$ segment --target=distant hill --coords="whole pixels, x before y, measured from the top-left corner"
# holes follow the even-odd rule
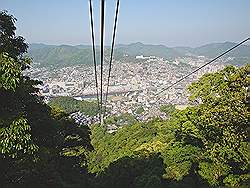
[[[222,53],[230,48],[231,48],[237,44],[235,43],[230,42],[227,42],[223,43],[215,43],[209,44],[196,48],[193,49],[192,52],[197,55],[201,55],[212,58],[213,57],[217,56],[221,53]],[[239,57],[250,57],[250,46],[245,45],[241,45],[243,46],[240,46],[234,50],[228,53],[226,56]]]
[[[151,45],[145,44],[138,42],[139,43],[134,43],[127,45],[123,45],[119,46],[116,48],[116,52],[117,52],[129,55],[134,57],[138,55],[150,56],[154,56],[166,58],[173,58],[181,56],[183,56],[184,55],[173,48],[170,48],[163,45]]]
[[[230,48],[236,44],[231,42],[219,43],[215,43],[209,44],[195,48],[187,47],[178,47],[170,48],[163,45],[152,45],[140,43],[139,42],[126,45],[117,45],[115,51],[115,59],[119,60],[123,60],[126,58],[134,59],[133,58],[138,55],[151,56],[163,57],[161,58],[172,59],[178,57],[182,57],[192,55],[201,56],[205,56],[211,58],[216,56]],[[33,59],[33,61],[41,66],[65,66],[78,65],[82,64],[87,65],[92,64],[92,49],[90,45],[79,45],[75,46],[65,45],[57,45],[35,44],[31,44],[28,53]],[[226,56],[241,58],[250,58],[250,46],[246,45],[243,45],[231,52]],[[109,47],[106,47],[105,55],[109,58],[110,49]],[[99,51],[97,48],[97,60],[99,60]]]
[[[52,45],[36,44],[32,44],[29,49],[28,54],[32,57],[34,62],[41,65],[42,66],[63,66],[68,65],[68,66],[72,65],[85,64],[90,64],[92,61],[92,51],[90,47],[76,46],[63,45],[57,46]]]

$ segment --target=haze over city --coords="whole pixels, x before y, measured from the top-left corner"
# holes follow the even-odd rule
[[[250,32],[250,26],[249,22],[250,12],[250,1],[248,0],[187,0],[176,0],[172,1],[166,0],[123,0],[121,3],[118,28],[117,39],[116,43],[128,44],[135,42],[142,42],[148,44],[162,44],[168,46],[189,46],[193,47],[215,42],[238,42],[248,36]],[[17,33],[25,37],[29,43],[62,44],[69,44],[73,45],[82,44],[90,44],[90,34],[88,4],[88,0],[76,0],[72,1],[64,0],[47,0],[39,1],[27,0],[23,1],[17,0],[0,0],[1,8],[8,10],[10,14],[14,14],[17,19]],[[107,0],[106,9],[106,45],[110,45],[111,41],[113,19],[115,10],[115,0]],[[94,0],[95,25],[97,40],[99,35],[99,0]]]

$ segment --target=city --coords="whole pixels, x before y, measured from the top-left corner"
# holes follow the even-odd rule
[[[172,61],[159,57],[152,56],[146,57],[142,55],[133,57],[136,62],[126,62],[114,61],[111,76],[108,100],[106,106],[111,109],[108,116],[119,115],[126,113],[136,116],[139,121],[146,121],[154,117],[166,118],[164,113],[160,111],[159,107],[162,105],[171,104],[181,109],[188,105],[188,97],[187,86],[205,74],[215,72],[224,68],[227,61],[233,59],[229,57],[216,62],[208,66],[189,77],[167,91],[161,92],[162,90],[210,60],[210,59],[203,56],[179,57]],[[92,66],[78,65],[77,66],[65,67],[58,69],[44,68],[31,68],[25,73],[32,78],[43,81],[43,85],[39,86],[41,93],[39,94],[43,96],[47,99],[59,96],[71,96],[78,100],[96,100],[96,89],[94,77],[94,69]],[[143,110],[142,114],[135,114],[135,111],[142,106]],[[107,79],[104,79],[104,90],[105,92],[106,90]],[[104,73],[108,73],[107,72],[107,64],[104,65]],[[100,71],[100,66],[98,66],[96,71]],[[86,124],[93,124],[92,120]],[[108,78],[106,74],[103,78]],[[100,76],[98,79],[100,84]]]

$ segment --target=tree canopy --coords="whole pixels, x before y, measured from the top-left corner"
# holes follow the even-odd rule
[[[1,166],[0,176],[1,186],[5,187],[20,186],[32,187],[38,184],[40,186],[55,186],[63,187],[66,185],[83,185],[87,183],[86,173],[82,173],[85,168],[79,164],[85,160],[85,152],[92,148],[90,142],[89,131],[88,127],[81,127],[68,118],[64,112],[54,110],[47,106],[37,94],[38,90],[35,86],[41,82],[33,80],[23,75],[22,70],[27,69],[32,61],[23,53],[27,52],[28,45],[25,43],[24,38],[15,35],[15,18],[4,11],[0,13],[0,80],[0,168]]]

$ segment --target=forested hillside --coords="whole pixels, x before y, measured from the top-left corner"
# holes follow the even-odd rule
[[[69,116],[73,110],[87,111],[92,103],[79,103],[67,97],[67,103],[63,104],[60,97],[54,104],[46,105],[38,94],[36,86],[40,82],[23,75],[22,71],[28,68],[32,62],[30,58],[24,56],[28,48],[24,38],[16,35],[15,18],[6,12],[0,12],[0,187],[41,187],[78,188],[82,187],[93,188],[190,188],[213,187],[237,187],[246,188],[250,186],[249,161],[249,121],[250,117],[248,92],[250,65],[238,68],[230,66],[219,72],[204,75],[197,81],[192,83],[188,88],[190,95],[190,101],[193,105],[181,111],[175,109],[171,106],[164,106],[161,110],[169,114],[169,119],[164,121],[158,118],[146,123],[135,122],[131,125],[124,126],[116,132],[111,134],[107,133],[105,123],[103,126],[96,124],[89,127],[75,123]]]
[[[167,59],[173,59],[178,57],[182,57],[190,55],[203,56],[210,58],[214,58],[221,53],[234,46],[237,43],[228,42],[224,43],[218,43],[210,44],[195,48],[186,47],[182,47],[170,48],[163,45],[149,45],[141,43],[135,43],[127,45],[118,45],[114,55],[116,60],[130,62],[131,58],[135,59],[134,58],[139,55],[150,56],[155,56]],[[33,58],[34,62],[42,66],[54,66],[58,67],[62,66],[83,65],[88,65],[92,64],[92,55],[91,46],[80,45],[76,46],[63,45],[57,46],[53,45],[37,44],[30,44],[29,55]],[[250,58],[250,46],[244,45],[234,51],[225,56],[236,57],[237,61],[233,63],[241,65],[247,62],[243,58]],[[107,56],[110,54],[110,50],[108,46],[105,52]],[[99,53],[97,53],[97,58],[99,61]]]

